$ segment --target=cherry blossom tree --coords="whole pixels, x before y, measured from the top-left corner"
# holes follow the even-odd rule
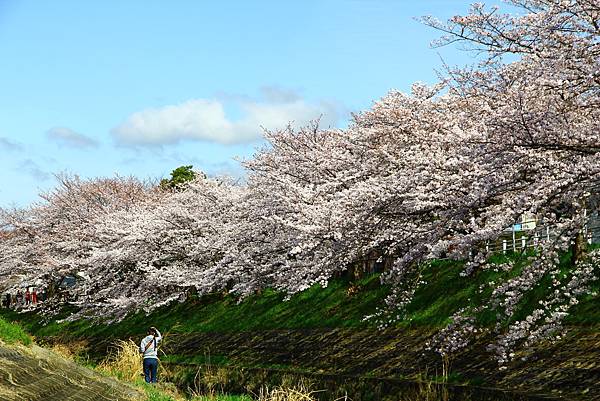
[[[57,175],[57,185],[52,191],[41,194],[42,201],[26,209],[0,210],[0,226],[6,234],[6,238],[0,242],[3,258],[0,267],[2,274],[13,286],[22,284],[29,285],[48,284],[67,274],[80,274],[85,278],[87,269],[83,261],[88,257],[97,239],[96,235],[97,223],[115,210],[129,210],[138,202],[156,192],[150,184],[142,182],[132,177],[118,177],[107,179],[82,180],[77,176]]]
[[[196,173],[176,188],[147,184],[132,178],[81,180],[76,177],[59,177],[59,185],[29,209],[1,211],[0,266],[6,285],[16,285],[15,276],[24,281],[76,271],[85,279],[78,289],[80,314],[121,316],[132,310],[155,308],[194,292],[230,291],[243,297],[269,287],[292,294],[316,284],[324,285],[370,253],[394,262],[381,279],[393,287],[380,321],[385,325],[403,317],[403,311],[422,282],[420,273],[429,260],[443,257],[466,261],[463,275],[466,280],[483,270],[499,267],[488,263],[492,251],[484,245],[495,240],[523,214],[534,214],[554,231],[549,241],[540,242],[524,267],[506,279],[492,284],[492,298],[486,305],[458,310],[451,324],[430,341],[430,347],[445,355],[467,345],[477,331],[476,314],[491,310],[499,316],[491,349],[502,364],[510,361],[516,348],[559,334],[562,320],[598,277],[599,251],[585,252],[583,235],[590,211],[598,208],[600,131],[599,122],[600,44],[598,38],[599,9],[596,1],[511,0],[524,13],[512,16],[476,3],[467,16],[458,16],[445,23],[427,17],[424,22],[446,33],[439,43],[464,42],[485,56],[477,67],[451,69],[441,83],[430,87],[415,83],[410,94],[392,91],[367,110],[354,116],[348,129],[320,130],[317,122],[298,130],[288,128],[264,133],[268,144],[244,163],[248,173],[245,185]],[[549,280],[552,284],[548,296],[521,322],[513,318],[526,294]],[[560,254],[572,250],[574,266],[566,273],[558,268]],[[502,269],[514,270],[509,263]]]
[[[450,71],[451,87],[449,91],[472,102],[481,103],[484,112],[470,117],[482,119],[487,127],[486,136],[481,139],[482,149],[491,155],[485,163],[495,164],[492,191],[483,199],[485,207],[477,209],[467,243],[486,238],[490,219],[499,216],[508,216],[502,224],[510,223],[509,219],[526,212],[535,213],[556,231],[556,238],[543,245],[536,258],[517,276],[494,289],[492,307],[500,307],[510,317],[524,294],[539,285],[544,277],[552,277],[553,294],[523,321],[514,322],[490,348],[496,352],[500,362],[508,362],[515,355],[510,350],[519,344],[528,344],[535,339],[560,333],[560,321],[567,315],[569,307],[577,303],[577,296],[590,291],[589,283],[597,279],[598,253],[590,252],[585,260],[583,253],[584,243],[582,234],[586,223],[586,209],[597,210],[597,198],[593,197],[599,183],[599,117],[600,49],[598,25],[600,7],[596,1],[515,0],[509,2],[525,11],[519,15],[501,14],[497,8],[486,9],[481,3],[474,5],[467,16],[457,16],[445,24],[430,18],[425,21],[446,33],[440,44],[460,41],[487,55],[487,59],[475,70],[461,69]],[[571,248],[575,268],[564,278],[557,268],[559,253]],[[516,62],[503,63],[507,55],[519,57]],[[478,262],[486,259],[482,254]]]

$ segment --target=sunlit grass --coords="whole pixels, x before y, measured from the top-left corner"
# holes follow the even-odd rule
[[[32,343],[32,339],[18,324],[14,323],[10,323],[0,317],[0,340],[8,344],[19,343],[26,345],[30,345]]]

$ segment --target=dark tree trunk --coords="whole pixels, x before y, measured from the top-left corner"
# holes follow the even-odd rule
[[[585,256],[587,246],[583,232],[579,232],[576,237],[574,243],[571,247],[571,265],[574,266],[577,262],[582,260]]]

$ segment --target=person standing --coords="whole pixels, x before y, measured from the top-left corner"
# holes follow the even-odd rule
[[[27,286],[25,293],[25,305],[29,305],[31,302],[31,294],[28,287]]]
[[[33,288],[33,290],[31,294],[31,301],[33,305],[36,305],[37,303],[37,292],[36,288]]]
[[[23,303],[23,295],[21,291],[19,289],[16,294],[16,296],[17,304],[20,305]]]
[[[143,354],[143,368],[145,380],[148,383],[157,383],[158,358],[157,349],[159,343],[162,339],[161,333],[154,327],[150,327],[147,332],[147,336],[141,340],[139,351]]]

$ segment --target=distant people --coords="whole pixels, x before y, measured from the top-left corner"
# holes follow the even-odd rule
[[[11,297],[10,293],[6,293],[4,297],[3,298],[3,307],[8,308],[10,308],[11,301]]]
[[[11,294],[11,304],[15,306],[15,308],[17,304],[17,300],[16,293],[12,293],[14,294]]]
[[[29,290],[29,288],[27,288],[25,292],[25,305],[30,305],[31,301],[31,294]]]
[[[19,289],[16,294],[16,297],[17,305],[21,305],[23,302],[23,294]]]
[[[157,349],[159,343],[162,339],[161,333],[154,327],[150,327],[147,332],[147,336],[141,340],[139,351],[143,354],[143,369],[146,383],[157,383],[158,358]]]
[[[31,303],[34,305],[36,305],[38,300],[38,296],[36,288],[34,288],[31,294]]]
[[[45,302],[47,298],[47,293],[45,288],[42,288],[42,289],[39,295],[39,298],[41,302]]]

